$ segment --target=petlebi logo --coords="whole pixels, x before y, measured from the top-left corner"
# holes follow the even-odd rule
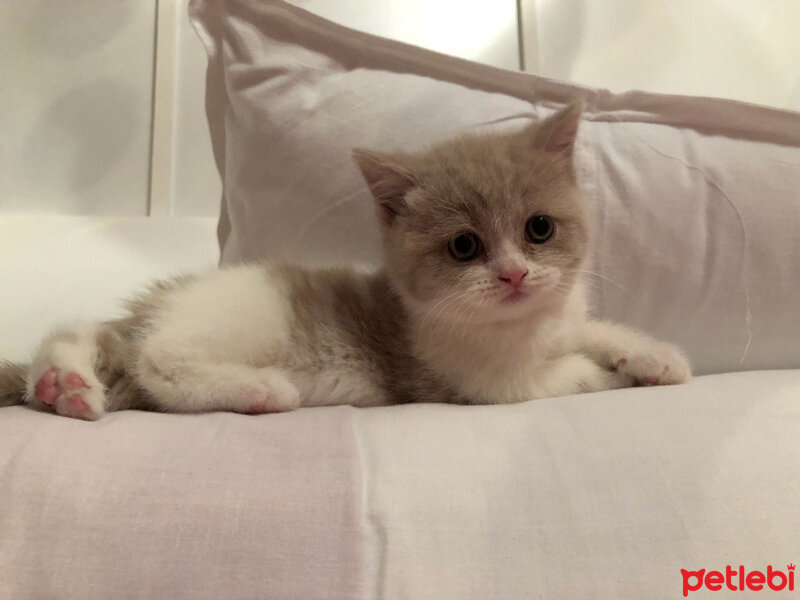
[[[701,569],[692,571],[681,568],[683,597],[687,597],[689,593],[704,588],[711,591],[718,591],[722,590],[739,591],[749,590],[754,591],[768,590],[777,591],[787,590],[794,591],[795,587],[795,564],[789,563],[785,572],[768,564],[766,571],[754,570],[748,570],[741,564],[737,568],[727,565],[723,571]]]

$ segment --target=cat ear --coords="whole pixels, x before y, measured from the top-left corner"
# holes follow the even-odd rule
[[[354,149],[352,155],[362,174],[376,202],[380,218],[384,224],[388,225],[392,223],[397,215],[406,213],[407,205],[405,199],[405,195],[416,183],[412,173],[397,163],[394,158],[386,154],[360,149]]]
[[[536,124],[536,146],[550,152],[558,153],[569,159],[572,157],[579,124],[581,119],[581,115],[585,107],[581,100],[570,104],[560,111]]]

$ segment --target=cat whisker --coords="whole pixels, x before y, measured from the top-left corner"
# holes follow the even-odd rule
[[[454,298],[450,299],[445,305],[441,307],[433,320],[431,324],[431,331],[434,332],[438,326],[439,320],[446,309],[455,302],[460,300],[473,293],[474,293],[474,290],[467,290],[459,294]],[[422,330],[421,328],[420,335],[422,335]]]
[[[326,214],[350,202],[368,194],[368,190],[358,190],[358,191],[343,197],[323,207],[312,216],[300,229],[297,235],[296,241],[299,241],[305,234],[311,225]]]
[[[460,313],[469,309],[470,305],[465,302],[463,302],[456,310],[453,316],[450,320],[450,328],[448,333],[448,337],[452,336],[456,325],[459,321]],[[480,291],[475,289],[470,289],[470,297],[474,297],[480,293]]]
[[[419,327],[418,338],[418,343],[421,341],[423,329],[427,320],[434,310],[439,307],[442,303],[456,295],[462,292],[459,290],[443,298],[432,308],[425,313]]]
[[[467,329],[472,318],[478,310],[482,309],[483,306],[486,302],[490,296],[489,294],[484,294],[479,303],[476,304],[465,323],[463,330],[461,335],[462,339],[466,336]]]
[[[582,274],[591,275],[600,279],[613,285],[622,291],[628,292],[629,290],[614,280],[598,272],[589,270],[577,269],[566,272],[567,275],[578,274]]]
[[[439,312],[433,322],[431,330],[432,334],[429,339],[430,341],[433,337],[440,322],[440,318],[444,311],[454,302],[469,298],[481,292],[475,289],[470,289],[447,303]],[[456,319],[450,319],[451,325],[450,332],[452,333]],[[457,309],[456,315],[467,305],[462,303]]]

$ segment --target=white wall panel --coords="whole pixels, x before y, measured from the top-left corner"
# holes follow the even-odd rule
[[[516,0],[316,0],[293,0],[293,4],[344,25],[454,55],[510,69],[519,69],[519,54]],[[200,43],[189,26],[185,15],[181,15],[178,31],[178,66],[176,70],[175,137],[172,213],[178,215],[216,215],[219,207],[220,186],[211,154],[204,112],[204,87],[205,57]]]
[[[116,0],[0,0],[0,165],[0,213],[44,213],[145,215],[147,208],[155,3],[151,1]]]
[[[214,162],[205,112],[205,77],[207,60],[202,44],[189,23],[186,11],[182,10],[178,20],[177,35],[177,64],[175,86],[174,143],[172,173],[172,214],[183,216],[218,216],[221,194],[221,182]]]
[[[790,0],[521,0],[526,69],[545,76],[618,91],[637,89],[655,92],[724,97],[750,102],[800,110],[800,1]]]

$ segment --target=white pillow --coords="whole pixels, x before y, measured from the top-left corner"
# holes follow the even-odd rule
[[[467,129],[522,125],[531,115],[541,117],[578,97],[588,106],[580,132],[576,159],[583,189],[593,209],[595,229],[591,280],[596,314],[640,327],[686,348],[698,373],[747,369],[800,367],[800,114],[730,101],[631,92],[615,94],[477,64],[341,27],[283,2],[191,0],[190,15],[209,53],[207,107],[215,154],[224,185],[220,238],[223,264],[267,257],[316,263],[379,261],[377,229],[369,194],[349,156],[352,147],[412,149]]]

